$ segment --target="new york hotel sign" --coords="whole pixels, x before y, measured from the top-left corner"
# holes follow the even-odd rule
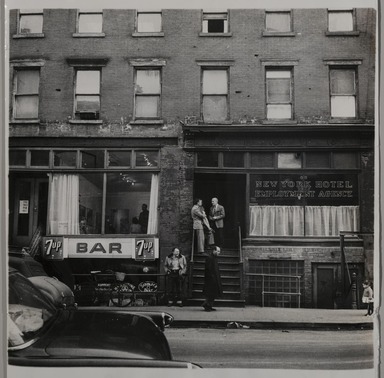
[[[49,236],[43,238],[42,242],[43,256],[44,260],[62,260],[66,258],[132,258],[136,260],[153,260],[159,257],[159,242],[158,238],[152,237],[122,238],[106,238],[62,236]]]

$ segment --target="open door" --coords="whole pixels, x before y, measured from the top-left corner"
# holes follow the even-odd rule
[[[226,216],[224,220],[224,247],[229,248],[237,248],[238,244],[238,231],[240,225],[243,235],[245,234],[245,205],[246,178],[245,174],[234,174],[201,173],[195,174],[194,191],[194,197],[202,198],[203,202],[203,206],[208,216],[211,205],[211,199],[216,196],[220,203],[225,209]]]

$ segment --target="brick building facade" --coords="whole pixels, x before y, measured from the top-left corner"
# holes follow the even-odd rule
[[[208,212],[211,197],[217,196],[226,209],[224,253],[236,258],[241,283],[235,283],[228,278],[227,291],[246,303],[280,306],[298,306],[317,307],[341,307],[347,302],[340,299],[340,285],[348,288],[343,295],[349,298],[353,272],[359,284],[365,278],[372,279],[374,183],[375,42],[376,14],[374,9],[355,9],[225,10],[173,9],[153,10],[109,9],[86,11],[74,9],[10,10],[10,65],[9,139],[10,155],[9,184],[9,244],[27,246],[39,225],[45,237],[64,237],[64,252],[74,273],[107,267],[132,273],[147,264],[159,274],[165,257],[173,246],[179,246],[196,268],[199,261],[193,262],[191,209],[194,197],[201,197]],[[134,217],[139,217],[142,203],[148,204],[150,217],[147,231],[134,238],[128,230]],[[155,243],[157,250],[140,256],[130,241],[141,239]],[[341,260],[339,231],[361,233],[348,238],[345,249],[346,273]],[[198,270],[190,269],[189,296],[199,298]],[[129,245],[124,258],[101,258],[120,250],[116,245]],[[55,211],[62,203],[64,189],[69,192],[67,210]],[[78,253],[91,253],[99,258],[79,258]],[[72,199],[79,196],[79,207]]]

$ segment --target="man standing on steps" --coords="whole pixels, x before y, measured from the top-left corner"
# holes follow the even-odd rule
[[[220,249],[218,246],[214,246],[212,251],[208,251],[206,255],[203,293],[205,297],[205,300],[202,306],[206,312],[208,312],[217,310],[213,306],[214,300],[222,296],[222,289],[220,273],[218,263],[218,256],[220,253]]]
[[[225,218],[225,211],[223,206],[218,203],[218,198],[215,197],[211,199],[212,206],[210,209],[209,215],[209,219],[211,222],[212,229],[214,230],[215,234],[215,245],[221,248],[223,247],[223,233],[224,223],[223,219]]]

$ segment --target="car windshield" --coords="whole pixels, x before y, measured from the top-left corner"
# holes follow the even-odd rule
[[[44,329],[50,319],[56,314],[57,310],[53,304],[26,278],[19,273],[14,272],[10,272],[9,277],[8,318],[7,316],[8,334],[8,347],[14,347],[21,346],[36,338],[39,333]]]

